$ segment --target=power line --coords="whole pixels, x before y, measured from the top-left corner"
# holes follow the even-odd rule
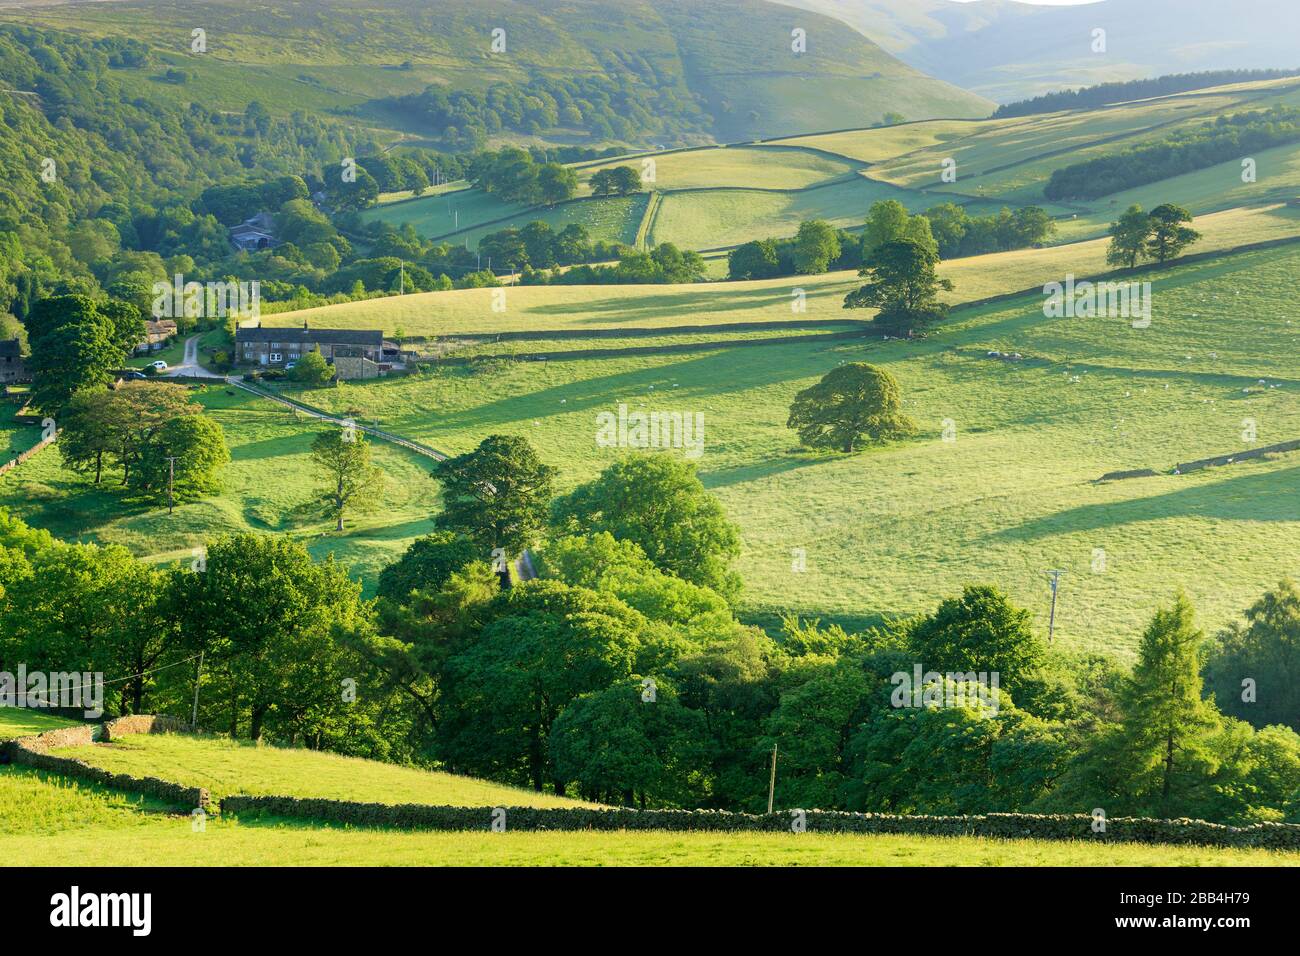
[[[114,679],[95,682],[92,686],[97,685],[101,687],[125,682],[187,663],[201,657],[203,652],[178,661]],[[68,690],[80,690],[85,684],[78,684]],[[60,706],[43,699],[42,703],[47,706]],[[15,682],[15,693],[17,694],[17,687]],[[25,698],[32,696],[24,694]]]

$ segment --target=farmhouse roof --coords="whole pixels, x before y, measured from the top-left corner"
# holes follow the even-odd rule
[[[383,336],[382,330],[313,329],[292,327],[259,327],[250,328],[241,327],[236,330],[236,343],[253,342],[313,343],[372,346],[377,348],[382,346]]]
[[[0,358],[16,358],[21,356],[20,341],[15,337],[7,340],[0,340]]]

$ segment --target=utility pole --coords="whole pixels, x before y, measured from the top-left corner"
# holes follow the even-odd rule
[[[203,667],[204,651],[201,649],[199,657],[195,683],[194,697],[192,714],[191,731],[197,730],[197,714],[199,698],[200,685]]]
[[[769,785],[769,791],[767,809],[768,814],[773,813],[774,797],[774,789],[776,773],[777,759],[777,744],[774,742],[771,758],[771,763]]]
[[[1045,572],[1050,578],[1050,585],[1052,597],[1051,608],[1049,620],[1049,643],[1053,641],[1055,615],[1060,576],[1069,572],[1059,569],[1053,569]]]
[[[173,492],[174,484],[174,464],[179,456],[170,456],[166,459],[169,463],[169,479],[168,486],[169,508],[169,515],[173,513],[174,505],[174,496]]]

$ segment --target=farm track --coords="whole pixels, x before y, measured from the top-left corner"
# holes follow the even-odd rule
[[[657,190],[651,190],[636,233],[634,244],[638,250],[647,251],[649,243],[649,238],[653,230],[653,226],[662,202],[663,194]]]
[[[357,423],[349,419],[341,418],[304,403],[278,395],[250,385],[231,376],[224,380],[229,384],[255,395],[288,407],[316,419],[343,427],[352,427],[364,433],[439,461],[446,460],[449,456],[445,453],[425,444],[378,428]]]

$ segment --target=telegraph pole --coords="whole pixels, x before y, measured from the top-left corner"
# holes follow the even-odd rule
[[[768,814],[773,813],[774,797],[774,789],[776,773],[777,759],[777,744],[774,742],[771,758],[771,763],[769,785],[769,791],[767,809]]]
[[[1059,569],[1053,569],[1045,572],[1050,578],[1050,585],[1052,597],[1051,608],[1049,620],[1049,643],[1053,641],[1055,615],[1060,576],[1069,572]]]
[[[169,508],[169,515],[173,513],[174,505],[174,496],[173,492],[174,484],[174,464],[179,456],[170,456],[166,459],[169,463],[169,479],[168,486]]]
[[[203,667],[204,652],[202,649],[199,656],[195,684],[191,729],[193,731],[197,729],[197,714],[199,699],[199,694],[202,671]]]

